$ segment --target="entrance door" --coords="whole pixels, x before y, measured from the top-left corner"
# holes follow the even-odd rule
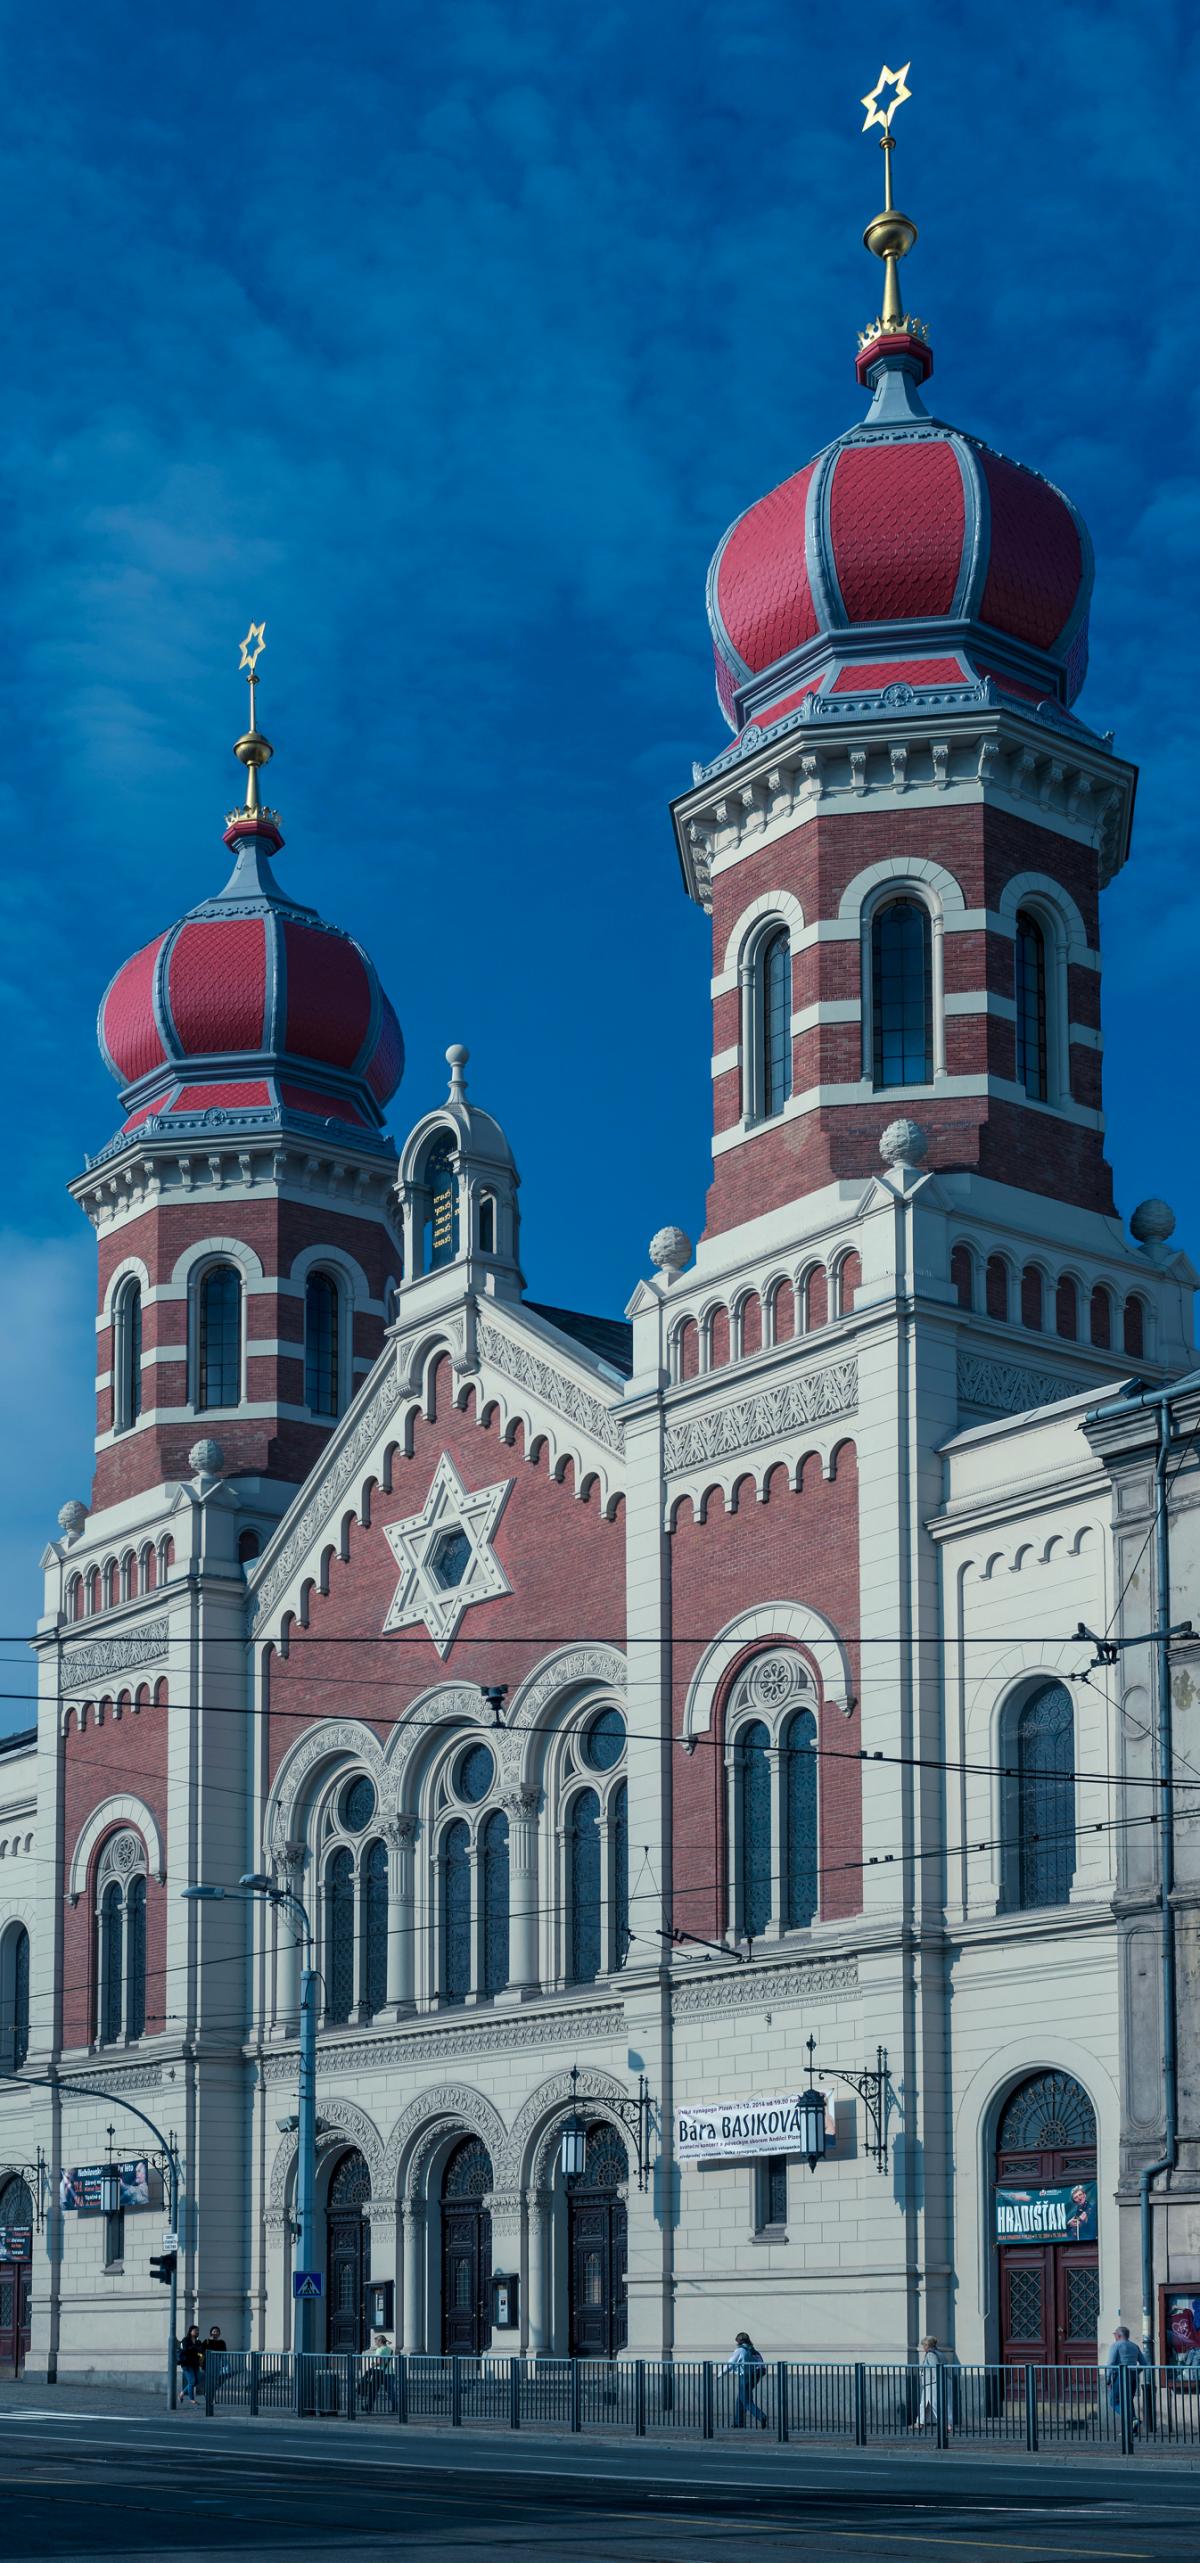
[[[1098,2246],[1093,2242],[1026,2242],[998,2244],[1001,2353],[1003,2363],[1095,2366],[1099,2309]],[[1046,2072],[1019,2086],[1004,2105],[998,2132],[996,2186],[1019,2191],[1095,2185],[1097,2165],[1094,2113],[1083,2089],[1068,2076]]]
[[[362,2211],[370,2196],[370,2173],[364,2157],[355,2149],[343,2155],[332,2173],[327,2204],[327,2346],[331,2350],[363,2351],[367,2344],[366,2315],[366,2287],[369,2274],[369,2231]]]
[[[626,2286],[627,2252],[627,2210],[621,2190],[628,2178],[628,2160],[624,2144],[611,2126],[603,2124],[592,2127],[586,2137],[584,2171],[570,2184],[568,2204],[570,2295],[570,2352],[573,2356],[611,2358],[626,2346],[628,2332]]]
[[[479,2137],[468,2137],[455,2147],[447,2162],[442,2187],[442,2351],[447,2356],[479,2356],[490,2346],[491,2329],[490,2310],[492,2255],[491,2215],[484,2202],[493,2187],[493,2167],[487,2149]]]
[[[19,2174],[0,2184],[0,2307],[0,2375],[11,2376],[22,2372],[30,2345],[32,2279],[33,2201],[28,2185]]]

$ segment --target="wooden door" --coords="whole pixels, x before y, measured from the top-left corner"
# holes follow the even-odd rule
[[[21,2373],[29,2351],[31,2317],[32,2271],[27,2262],[0,2261],[0,2375],[9,2376]]]
[[[471,2202],[445,2201],[443,2207],[442,2347],[444,2355],[481,2356],[491,2342],[490,2303],[492,2258],[490,2213]]]
[[[369,2276],[369,2231],[362,2211],[370,2196],[369,2169],[361,2153],[352,2149],[336,2164],[330,2182],[327,2207],[326,2336],[328,2349],[359,2352],[367,2346],[366,2289]]]
[[[625,2202],[609,2193],[579,2190],[570,2198],[570,2351],[573,2356],[611,2358],[626,2346],[627,2338],[626,2268],[627,2264],[627,2214]]]
[[[1099,2309],[1098,2245],[1093,2241],[1024,2242],[997,2246],[1000,2269],[1000,2349],[1003,2363],[1060,2366],[1095,2366]],[[995,2174],[998,2187],[1026,2190],[1094,2183],[1098,2174],[1094,2115],[1086,2095],[1070,2076],[1047,2071],[1018,2086],[1005,2105],[999,2124]]]
[[[1003,2364],[1054,2364],[1054,2282],[1052,2246],[1008,2246],[1000,2252],[1001,2298],[1001,2353]]]

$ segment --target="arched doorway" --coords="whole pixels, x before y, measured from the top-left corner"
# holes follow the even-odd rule
[[[330,2350],[360,2351],[366,2347],[366,2288],[369,2275],[369,2226],[363,2211],[371,2196],[370,2175],[366,2160],[356,2148],[342,2154],[331,2173],[327,2201],[327,2345]]]
[[[1095,2114],[1086,2093],[1072,2077],[1051,2070],[1025,2080],[1011,2092],[1001,2109],[996,2146],[993,2229],[999,2264],[1001,2355],[1003,2362],[1087,2366],[1096,2364],[1099,2309]]]
[[[568,2186],[570,2355],[611,2358],[626,2346],[628,2331],[626,2288],[627,2248],[627,2210],[622,2190],[628,2179],[628,2156],[621,2138],[609,2123],[597,2123],[587,2130],[583,2171]]]
[[[22,2371],[30,2344],[32,2265],[33,2199],[25,2178],[15,2175],[0,2183],[0,2248],[5,2256],[0,2259],[0,2374],[16,2374]]]
[[[441,2196],[442,2242],[442,2354],[478,2356],[489,2347],[492,2249],[491,2214],[483,2203],[494,2185],[491,2156],[479,2136],[468,2136],[454,2147],[444,2167]]]

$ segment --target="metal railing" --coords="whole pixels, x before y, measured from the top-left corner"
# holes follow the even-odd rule
[[[769,2438],[858,2445],[907,2439],[936,2445],[1105,2446],[1127,2454],[1164,2447],[1200,2449],[1200,2377],[1175,2368],[979,2366],[771,2361],[754,2374],[699,2360],[452,2357],[359,2353],[210,2352],[203,2369],[205,2412],[306,2417],[652,2437],[717,2438],[739,2431]]]

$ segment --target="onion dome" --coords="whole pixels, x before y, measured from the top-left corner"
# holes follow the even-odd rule
[[[883,310],[862,335],[856,371],[873,398],[866,417],[737,519],[716,551],[707,583],[719,702],[742,747],[779,725],[912,702],[939,710],[1005,696],[1066,723],[1085,676],[1093,561],[1087,530],[1074,505],[1048,479],[929,414],[921,394],[934,364],[925,325],[902,309],[897,265],[917,239],[916,226],[892,205],[890,116],[904,95],[904,74],[883,74],[901,90],[884,111],[873,92],[867,120],[884,123],[885,208],[866,229],[865,242],[885,263]]]
[[[259,804],[258,774],[273,752],[254,718],[254,660],[262,646],[261,627],[250,628],[259,637],[249,662],[251,723],[235,750],[247,770],[246,805],[230,814],[223,840],[235,858],[226,886],[141,947],[114,975],[101,1002],[97,1027],[101,1054],[121,1088],[126,1119],[114,1147],[151,1128],[180,1133],[236,1123],[250,1131],[292,1126],[311,1135],[335,1125],[362,1145],[382,1147],[383,1110],[400,1083],[405,1058],[400,1026],[368,955],[356,941],[279,887],[271,866],[283,843],[278,814]]]

